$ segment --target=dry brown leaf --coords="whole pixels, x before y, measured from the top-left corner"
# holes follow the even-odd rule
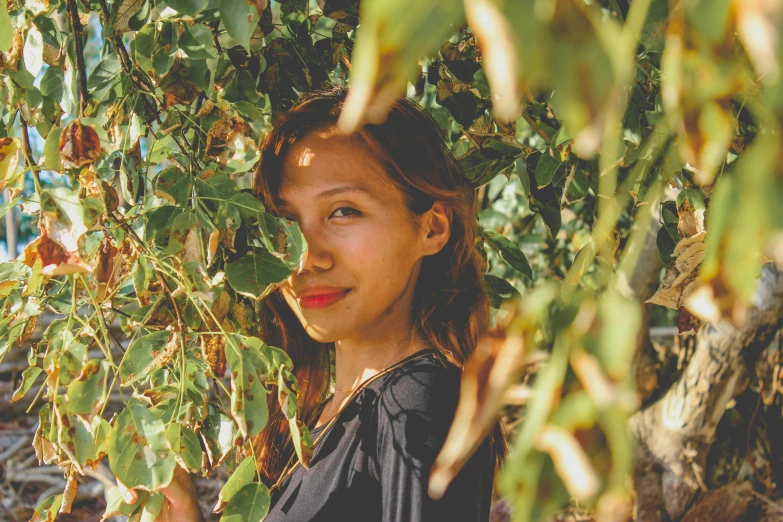
[[[78,491],[78,482],[73,468],[68,476],[65,489],[63,493],[62,502],[59,513],[70,513],[74,501]]]
[[[547,453],[551,458],[558,475],[562,480],[572,498],[577,499],[586,499],[594,495],[598,492],[600,482],[590,460],[573,434],[562,428],[548,423],[543,427],[538,435],[536,445],[539,450]]]
[[[215,376],[220,377],[224,376],[227,366],[225,354],[225,336],[221,335],[201,335],[199,337],[204,358]]]
[[[42,273],[48,277],[62,275],[68,275],[78,273],[87,273],[91,271],[92,267],[82,259],[77,252],[70,252],[65,249],[63,245],[49,237],[45,230],[41,236],[34,240],[25,247],[24,256],[24,263],[31,267],[35,264],[36,259],[40,258],[43,265]]]
[[[113,29],[117,33],[122,33],[130,30],[129,23],[130,19],[140,10],[144,3],[144,0],[122,0],[112,24]]]
[[[57,67],[61,65],[64,57],[63,47],[59,48],[45,42],[43,50],[43,60],[46,64]]]
[[[40,425],[34,436],[33,445],[39,464],[47,464],[58,463],[60,460],[56,449],[53,443],[48,440],[42,435]]]
[[[198,96],[201,91],[189,78],[189,71],[178,57],[174,62],[166,75],[160,82],[160,86],[164,93],[163,100],[163,107],[166,108],[178,104],[190,104]]]
[[[187,231],[183,244],[184,244],[183,250],[180,259],[182,263],[193,262],[202,263],[201,238],[201,234],[200,229],[192,229]]]
[[[12,175],[17,169],[19,162],[19,144],[17,139],[5,137],[0,139],[0,190],[3,190],[13,178]]]
[[[22,28],[17,28],[14,33],[13,41],[13,45],[10,51],[4,53],[0,53],[2,56],[2,60],[0,60],[0,71],[4,68],[15,72],[18,71],[18,66],[20,58],[21,58],[24,46],[24,34]]]
[[[221,323],[228,313],[231,299],[227,291],[222,291],[215,300],[212,304],[211,308],[212,314],[217,320]]]
[[[26,323],[22,333],[20,337],[17,342],[20,347],[26,344],[32,336],[36,328],[39,315],[34,315],[29,318]]]
[[[464,4],[467,21],[476,36],[477,43],[482,53],[482,62],[492,94],[492,112],[498,120],[505,122],[515,121],[519,117],[520,97],[517,87],[516,52],[510,23],[495,2],[488,0],[466,0]]]
[[[780,72],[776,52],[779,47],[779,31],[781,19],[783,15],[783,6],[778,0],[735,0],[734,12],[736,17],[737,34],[743,43],[744,48],[763,81],[770,83],[777,81]]]
[[[683,236],[676,246],[672,254],[675,259],[673,266],[667,268],[660,286],[655,293],[646,303],[655,304],[679,311],[685,304],[685,300],[700,288],[703,283],[698,278],[699,267],[706,254],[705,246],[703,242],[706,235],[704,227],[704,210],[679,210],[679,218],[678,229]],[[684,316],[678,322],[680,333],[691,330],[698,331],[699,325],[695,324],[693,318]]]
[[[460,391],[460,399],[454,419],[442,449],[437,458],[432,470],[429,483],[429,493],[432,498],[440,498],[452,480],[493,427],[504,395],[509,385],[516,381],[523,367],[525,348],[523,339],[520,334],[507,332],[503,334],[497,331],[492,336],[484,338],[466,363],[463,372]]]
[[[210,267],[217,257],[215,257],[219,241],[220,231],[215,231],[210,234],[208,239],[207,258],[207,267]]]
[[[100,157],[101,151],[101,144],[97,133],[93,127],[88,125],[84,125],[78,120],[74,120],[63,129],[59,142],[59,149],[62,160],[67,164],[73,167],[79,167],[93,163]]]

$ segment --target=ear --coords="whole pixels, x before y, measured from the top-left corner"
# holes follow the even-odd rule
[[[422,252],[423,256],[433,255],[439,252],[447,243],[450,237],[452,220],[452,211],[441,202],[437,200],[430,209],[422,215]]]

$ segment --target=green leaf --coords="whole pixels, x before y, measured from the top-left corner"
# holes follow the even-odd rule
[[[247,485],[252,483],[255,479],[257,474],[255,464],[255,458],[251,455],[244,458],[231,475],[224,485],[219,494],[217,505],[214,510],[219,513],[224,509],[226,504],[231,501],[242,488]]]
[[[212,412],[207,417],[200,431],[206,443],[208,449],[207,453],[210,463],[213,467],[224,460],[233,450],[236,436],[235,424],[230,417],[219,412]]]
[[[546,150],[541,155],[536,166],[535,174],[536,182],[539,188],[543,187],[550,184],[555,176],[556,172],[560,169],[563,164],[556,158],[552,156],[550,151]]]
[[[15,402],[23,398],[35,382],[37,378],[43,371],[43,369],[39,367],[29,367],[22,372],[22,382],[18,388],[13,394],[11,398],[11,402]]]
[[[54,98],[59,101],[62,97],[64,92],[64,73],[61,67],[49,66],[42,77],[40,84],[40,91],[42,95]]]
[[[203,454],[197,435],[189,428],[177,423],[172,423],[166,429],[165,435],[170,448],[174,451],[175,455],[188,471],[195,473],[201,471]]]
[[[146,298],[148,288],[154,277],[154,273],[152,269],[149,265],[147,259],[142,256],[140,256],[135,262],[132,268],[132,280],[134,289],[138,298],[142,301]]]
[[[171,68],[176,58],[178,50],[178,25],[166,20],[162,25],[160,32],[156,35],[155,45],[151,61],[155,74],[161,77],[165,75]]]
[[[112,53],[103,58],[89,75],[87,83],[87,87],[92,91],[100,90],[108,86],[115,81],[123,69],[116,54]]]
[[[221,202],[216,213],[216,221],[215,225],[223,237],[230,240],[235,239],[235,232],[240,228],[242,221],[238,210],[236,206],[227,202]]]
[[[227,175],[222,173],[218,173],[204,180],[200,178],[195,178],[195,184],[198,196],[208,200],[219,201],[230,200],[233,196],[239,192],[239,188],[236,183]]]
[[[549,232],[551,238],[554,239],[557,235],[560,229],[562,223],[562,219],[560,207],[556,200],[548,199],[543,201],[537,200],[530,200],[530,209],[534,212],[540,214]],[[552,190],[550,186],[549,190]]]
[[[301,23],[307,18],[308,4],[308,0],[288,0],[281,3],[280,10],[280,17],[282,22],[287,25]]]
[[[706,206],[704,201],[701,195],[698,190],[692,189],[683,189],[678,195],[676,200],[676,204],[679,209],[683,202],[687,200],[689,204],[693,206],[695,210],[705,210]]]
[[[157,33],[155,24],[148,24],[141,28],[137,33],[132,43],[132,52],[138,66],[149,76],[153,76],[153,71],[152,58],[155,47],[155,38]]]
[[[106,494],[106,501],[107,505],[103,515],[102,520],[106,520],[114,516],[128,516],[135,512],[137,507],[147,500],[148,493],[142,490],[137,491],[138,497],[135,503],[129,505],[125,503],[120,488],[109,488]]]
[[[144,503],[139,521],[140,522],[154,522],[159,519],[158,516],[163,506],[165,498],[164,494],[160,492],[153,492]]]
[[[194,231],[200,234],[201,228],[201,223],[197,213],[189,210],[178,215],[171,221],[169,239],[166,251],[166,255],[174,255],[182,251],[186,244],[189,234]]]
[[[675,248],[680,239],[679,233],[676,225],[664,224],[658,232],[656,239],[656,243],[659,250],[659,255],[666,266],[670,266],[673,264],[674,260],[672,255]]]
[[[236,261],[226,264],[225,273],[229,283],[236,292],[249,297],[258,298],[264,296],[272,289],[272,285],[282,282],[289,276],[291,270],[282,260],[267,252],[261,251],[256,253],[252,253]]]
[[[507,264],[532,280],[532,271],[528,261],[524,253],[511,241],[500,234],[490,231],[484,231],[483,235],[488,244],[496,251]]]
[[[152,414],[146,407],[138,404],[130,404],[115,419],[110,436],[108,453],[110,467],[115,476],[128,488],[141,487],[151,490],[168,485],[171,481],[176,463],[174,456],[166,445],[163,422]]]
[[[192,16],[195,15],[205,8],[208,3],[208,0],[164,0],[164,3],[173,9],[180,13]]]
[[[96,415],[92,419],[88,425],[82,417],[72,416],[72,426],[76,428],[76,432],[72,439],[75,449],[75,456],[81,465],[91,465],[96,462],[108,453],[108,442],[111,428],[108,422],[103,418]]]
[[[0,206],[0,218],[4,217],[19,201],[21,199],[21,195],[8,201],[3,202]],[[7,289],[0,287],[0,295],[3,295],[3,292]]]
[[[265,213],[261,222],[261,228],[264,234],[264,240],[265,244],[270,251],[276,253],[289,269],[293,270],[299,267],[307,247],[306,241],[297,223],[294,221],[283,218],[278,218]]]
[[[207,59],[217,59],[218,57],[214,44],[212,32],[208,27],[202,24],[195,24],[191,26],[186,26],[179,43],[181,49],[186,53],[188,57],[194,60]]]
[[[252,195],[245,192],[241,192],[231,197],[231,203],[237,208],[243,222],[249,224],[253,224],[260,221],[262,219],[265,208],[262,202]]]
[[[7,9],[7,4],[2,4],[0,7],[0,52],[6,52],[12,49],[13,43],[13,29]]]
[[[61,167],[61,162],[59,148],[59,140],[62,133],[62,128],[58,127],[51,129],[46,138],[44,146],[44,152],[45,166],[47,169],[60,172]]]
[[[193,177],[176,167],[172,166],[160,172],[156,178],[154,192],[156,196],[163,198],[174,204],[182,205],[187,202],[191,195],[193,186]]]
[[[224,522],[261,522],[267,514],[269,509],[271,500],[269,491],[266,485],[259,483],[245,485],[230,501],[229,501],[224,514],[219,521]]]
[[[76,414],[89,414],[101,405],[105,389],[107,371],[105,366],[107,363],[94,359],[88,361],[82,368],[81,373],[78,378],[74,380],[69,384],[67,392],[68,402],[68,412]]]
[[[145,229],[144,236],[145,242],[153,241],[165,244],[168,239],[168,230],[166,230],[167,225],[174,217],[182,212],[180,208],[172,205],[167,205],[155,208],[145,215],[147,223]]]
[[[485,285],[492,304],[493,308],[499,308],[503,301],[511,298],[520,296],[519,291],[507,281],[494,275],[486,274],[485,273],[484,278]]]
[[[55,519],[62,503],[63,494],[59,494],[57,495],[53,495],[48,497],[44,500],[36,507],[30,522],[53,522]]]
[[[222,93],[222,97],[227,101],[234,103],[243,102],[250,102],[252,105],[258,103],[262,96],[255,90],[255,82],[248,72],[243,70],[238,70],[233,76],[226,86]]]
[[[31,76],[36,77],[42,68],[43,62],[43,37],[37,26],[32,25],[29,30],[26,37],[23,51],[24,65],[27,71]]]
[[[221,21],[229,35],[239,44],[250,52],[250,38],[259,18],[257,10],[251,2],[231,0],[218,0],[218,7]]]
[[[241,433],[244,438],[252,437],[265,427],[268,419],[267,392],[264,383],[269,376],[268,367],[262,362],[266,355],[261,351],[269,348],[258,339],[234,334],[229,334],[225,349],[226,360],[231,370],[231,413]]]
[[[119,375],[122,383],[126,385],[135,382],[140,379],[146,378],[155,364],[156,357],[165,353],[167,344],[172,334],[166,330],[162,330],[142,336],[135,340],[130,346],[126,352],[119,366]]]

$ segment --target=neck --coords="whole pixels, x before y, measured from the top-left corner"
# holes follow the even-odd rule
[[[348,395],[361,383],[400,360],[428,347],[424,341],[409,334],[398,338],[386,337],[374,340],[367,339],[343,340],[335,342],[335,398]]]

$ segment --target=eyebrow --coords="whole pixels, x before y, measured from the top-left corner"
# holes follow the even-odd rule
[[[319,200],[346,193],[357,192],[371,197],[372,195],[368,190],[356,185],[346,185],[332,188],[324,191],[318,194],[315,199]],[[277,207],[286,207],[288,203],[287,201],[278,197],[274,200]]]

